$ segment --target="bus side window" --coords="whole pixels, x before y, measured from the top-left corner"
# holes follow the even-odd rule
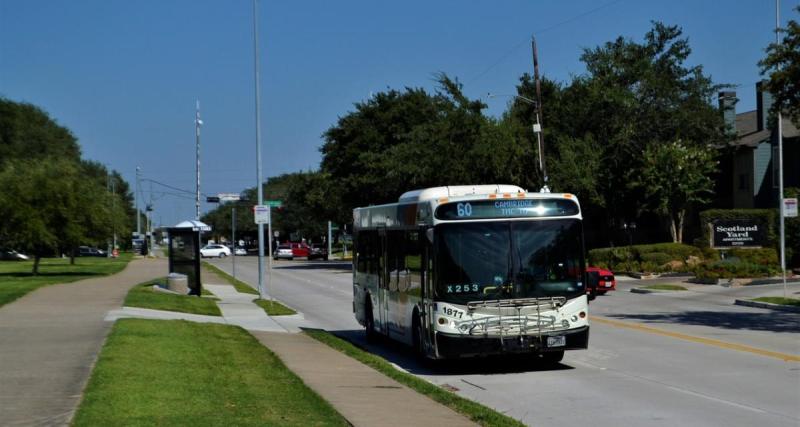
[[[417,296],[421,296],[422,264],[421,249],[418,230],[406,232],[406,236],[404,252],[404,266],[407,274],[404,291]]]

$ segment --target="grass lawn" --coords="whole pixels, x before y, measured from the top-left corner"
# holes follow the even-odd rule
[[[267,314],[271,316],[290,315],[296,314],[296,311],[281,304],[280,302],[267,300],[256,299],[252,301],[257,305],[264,309]]]
[[[179,321],[123,319],[117,321],[101,353],[73,422],[75,426],[120,425],[210,426],[345,426],[349,424],[329,404],[311,390],[272,353],[243,329],[229,325],[203,324]]]
[[[42,258],[39,267],[39,274],[35,276],[31,274],[33,261],[0,261],[0,306],[11,302],[40,287],[53,284],[72,282],[89,278],[114,274],[122,270],[132,258],[132,253],[121,253],[119,258],[79,257],[75,258],[75,264],[71,266],[68,258]]]
[[[684,291],[688,290],[684,286],[672,284],[658,284],[654,285],[644,286],[643,289],[655,290],[670,291]]]
[[[124,306],[171,311],[204,315],[221,316],[221,312],[215,302],[215,299],[184,295],[178,295],[153,291],[152,285],[156,283],[162,283],[166,280],[162,278],[154,281],[145,282],[134,287],[129,291],[124,302]]]
[[[399,371],[383,358],[359,349],[350,343],[335,336],[325,331],[317,330],[305,330],[306,334],[355,359],[373,368],[391,378],[469,418],[473,421],[483,426],[512,426],[521,427],[525,425],[516,420],[473,401],[461,397],[415,376]]]
[[[232,284],[238,292],[259,295],[258,291],[253,288],[249,285],[237,279],[236,280],[230,275],[213,265],[209,263],[204,261],[203,264],[204,267],[212,271]]]
[[[791,306],[800,307],[800,299],[795,298],[773,297],[761,297],[754,299],[754,301]]]

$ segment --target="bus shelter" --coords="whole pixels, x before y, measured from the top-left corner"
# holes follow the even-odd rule
[[[190,288],[189,294],[200,296],[202,288],[201,282],[200,265],[201,258],[200,253],[200,234],[211,230],[210,226],[200,221],[194,220],[187,220],[167,229],[169,237],[169,272],[183,274],[187,276],[188,287]]]

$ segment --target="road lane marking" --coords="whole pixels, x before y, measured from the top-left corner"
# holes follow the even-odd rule
[[[735,407],[742,409],[747,410],[758,413],[765,413],[767,412],[758,408],[738,403],[723,399],[718,398],[704,394],[696,392],[682,388],[673,386],[666,386],[675,391],[697,397],[720,403]]]
[[[590,320],[600,323],[618,327],[642,331],[683,340],[732,350],[750,353],[773,358],[789,362],[800,362],[800,356],[766,350],[745,345],[727,342],[719,340],[701,337],[669,331],[637,323],[614,320],[605,317],[591,316]]]

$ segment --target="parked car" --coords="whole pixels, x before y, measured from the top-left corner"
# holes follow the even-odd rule
[[[11,249],[0,249],[0,260],[9,260],[20,261],[27,260],[30,258],[26,255]]]
[[[107,255],[106,251],[97,248],[86,246],[79,246],[77,256],[84,257],[90,256],[99,257],[106,257]]]
[[[596,284],[596,294],[602,295],[609,291],[616,290],[616,280],[612,271],[596,267],[589,266],[586,270],[588,275],[592,275]],[[586,291],[589,292],[588,286]]]
[[[291,244],[280,244],[273,253],[273,258],[276,260],[281,259],[285,259],[292,260],[294,256],[293,250]]]
[[[248,255],[247,254],[247,250],[243,247],[236,247],[234,251],[234,254],[238,256]]]
[[[308,259],[310,260],[315,259],[319,259],[328,260],[328,254],[327,245],[314,243],[310,245],[309,250]]]
[[[200,249],[200,253],[201,257],[217,257],[222,258],[231,255],[231,249],[223,245],[215,244],[209,244]]]
[[[290,243],[293,255],[293,257],[308,257],[310,253],[310,247],[305,243]]]

